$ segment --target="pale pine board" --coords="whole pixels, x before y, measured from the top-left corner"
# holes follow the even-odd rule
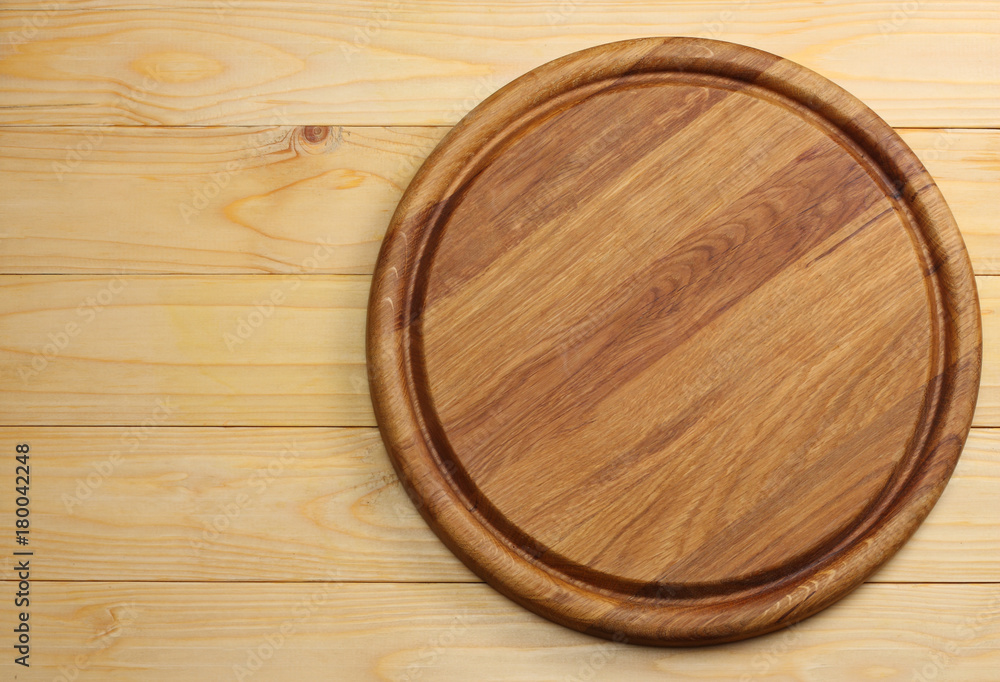
[[[17,275],[0,278],[0,418],[4,424],[241,425],[374,425],[367,383],[363,342],[369,277],[288,275],[75,277]]]
[[[362,581],[478,581],[435,537],[401,488],[375,429],[272,428],[139,428],[11,427],[0,429],[0,452],[13,452],[17,442],[29,443],[32,480],[31,543],[44,556],[34,576],[39,579],[109,580],[323,580],[336,570],[339,579]],[[13,495],[0,495],[0,516],[14,516]],[[4,490],[14,489],[14,468],[0,467]]]
[[[15,124],[261,124],[419,125],[453,123],[491,92],[530,69],[569,52],[614,40],[662,34],[712,37],[762,48],[799,62],[827,76],[865,101],[894,126],[983,127],[1000,126],[1000,7],[992,0],[964,1],[802,3],[790,0],[758,8],[752,2],[643,4],[619,2],[483,3],[452,2],[366,4],[355,2],[308,3],[313,11],[278,4],[244,6],[241,0],[199,3],[201,9],[140,9],[127,12],[15,9],[0,13],[0,42],[8,55],[0,63],[0,123]],[[38,33],[25,33],[24,21],[33,22]]]
[[[431,681],[436,682],[573,680],[659,682],[666,679],[765,681],[873,680],[907,682],[924,679],[977,682],[994,679],[1000,666],[1000,585],[865,585],[825,611],[789,629],[742,642],[702,648],[663,649],[600,640],[545,621],[504,598],[485,585],[431,585],[306,583],[38,583],[34,584],[32,668],[19,670],[17,680],[53,680],[56,675],[76,672],[78,682],[114,680],[269,680]],[[14,622],[13,585],[4,582],[0,616],[5,624]],[[13,680],[13,655],[0,659],[2,674]]]
[[[31,445],[31,546],[41,556],[32,575],[39,580],[238,581],[301,581],[330,579],[331,571],[342,581],[479,582],[431,532],[403,491],[375,429],[11,427],[0,429],[0,452],[13,452],[17,442]],[[1000,533],[995,512],[1000,491],[1000,432],[975,430],[939,503],[900,553],[871,579],[876,582],[1000,582]],[[13,540],[5,539],[0,568],[3,578],[11,574]],[[0,496],[0,518],[13,518],[14,496]],[[14,467],[0,468],[0,484],[6,491],[14,488]]]
[[[0,201],[5,213],[0,232],[0,273],[89,273],[98,272],[223,273],[300,272],[370,274],[392,212],[414,173],[448,128],[334,128],[319,132],[327,136],[323,143],[309,143],[302,127],[279,126],[255,128],[0,128]],[[1000,274],[1000,130],[899,130],[936,179],[962,230],[977,274]],[[324,242],[334,249],[322,262],[308,269],[314,250]]]
[[[367,383],[364,349],[365,312],[370,278],[365,276],[309,275],[101,276],[41,275],[8,275],[0,279],[0,424],[137,425],[147,422],[159,425],[374,426],[374,420]],[[975,426],[1000,426],[1000,277],[977,277],[983,312],[984,365]],[[257,306],[281,295],[281,304]],[[75,336],[69,337],[69,325],[75,325]]]
[[[974,421],[975,426],[1000,426],[1000,277],[976,277],[982,317],[983,349],[983,361],[980,388]]]
[[[168,272],[187,273],[266,272],[371,273],[388,222],[406,184],[448,128],[323,128],[324,142],[309,144],[303,128],[279,126],[256,128],[0,128],[0,201],[5,213],[0,229],[0,272]],[[309,259],[321,244],[330,244],[332,251],[312,268]]]
[[[973,263],[973,269],[978,274],[1000,274],[1000,150],[1000,130],[929,130],[903,129],[897,131],[922,161],[941,190],[957,222]]]

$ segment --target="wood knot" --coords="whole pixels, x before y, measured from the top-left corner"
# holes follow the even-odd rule
[[[312,125],[299,128],[296,137],[296,146],[298,151],[313,154],[321,154],[337,149],[342,139],[341,129],[339,127],[321,126]]]
[[[325,140],[329,133],[329,128],[321,126],[306,126],[303,130],[303,135],[306,141],[313,144],[317,144]]]

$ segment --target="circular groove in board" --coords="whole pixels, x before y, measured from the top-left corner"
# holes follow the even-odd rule
[[[730,641],[771,631],[816,613],[852,590],[898,550],[927,514],[949,478],[971,424],[981,369],[981,330],[974,278],[958,229],[932,178],[892,129],[857,99],[806,68],[770,54],[730,43],[688,38],[649,38],[598,46],[546,64],[501,89],[464,118],[427,159],[399,203],[379,256],[369,306],[367,358],[377,421],[396,470],[426,520],[458,557],[500,592],[547,618],[585,632],[635,643],[677,645]]]

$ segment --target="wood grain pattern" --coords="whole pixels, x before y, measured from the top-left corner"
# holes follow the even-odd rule
[[[901,682],[923,679],[975,682],[992,679],[1000,663],[1000,587],[993,585],[866,585],[823,614],[778,634],[716,647],[673,651],[598,640],[551,624],[505,600],[484,585],[302,584],[263,584],[68,583],[37,583],[38,606],[31,619],[36,623],[39,658],[30,670],[19,672],[18,681],[51,680],[76,671],[79,682],[113,679],[212,681],[223,679],[314,680],[466,682],[470,680],[708,680],[873,680]],[[3,583],[0,618],[12,622],[11,584]],[[12,674],[11,657],[0,659],[0,674]]]
[[[981,379],[980,394],[977,404],[975,421],[984,425],[1000,424],[1000,353],[996,362],[985,362]],[[977,278],[977,287],[979,291],[984,338],[990,339],[990,344],[997,344],[997,350],[1000,351],[1000,278],[992,277]]]
[[[252,128],[0,127],[0,201],[6,212],[0,244],[0,273],[90,273],[97,272],[218,273],[303,272],[317,247],[328,243],[334,250],[310,271],[320,273],[370,274],[389,219],[407,183],[448,128],[340,127],[310,130],[311,143],[304,127],[279,126]],[[977,274],[1000,274],[1000,230],[994,217],[1000,213],[1000,130],[897,130],[929,170],[955,214]]]
[[[288,307],[269,321],[268,343],[308,353],[317,363],[317,393],[299,369],[285,383],[273,348],[244,342],[236,369],[214,343],[252,308],[261,288],[232,273],[368,273],[392,210],[415,168],[447,128],[381,129],[372,124],[452,123],[487,94],[530,67],[580,47],[621,38],[672,32],[723,38],[759,46],[818,68],[901,126],[1000,126],[997,4],[990,0],[768,2],[585,0],[459,2],[448,0],[5,0],[0,3],[0,110],[4,123],[0,123],[0,273],[107,274],[123,272],[196,274],[193,278],[128,277],[146,302],[129,308],[110,302],[120,320],[133,311],[139,325],[90,323],[22,405],[24,386],[0,392],[2,422],[123,424],[127,427],[4,427],[9,444],[23,434],[43,445],[35,521],[46,552],[34,566],[38,574],[32,670],[18,670],[0,657],[0,680],[227,680],[291,620],[294,630],[251,678],[366,680],[721,680],[990,680],[998,666],[995,585],[869,585],[794,630],[708,650],[662,651],[598,641],[544,622],[480,585],[337,585],[338,599],[317,610],[320,621],[295,622],[299,608],[326,594],[317,583],[219,584],[229,580],[460,580],[473,578],[413,515],[393,514],[401,495],[381,448],[366,452],[374,431],[301,428],[160,428],[148,392],[191,397],[194,407],[167,416],[176,424],[373,424],[367,391],[353,392],[360,368],[304,347],[301,331],[325,330],[329,349],[363,358],[362,341],[340,323],[363,303],[355,291],[306,274],[301,285],[325,303]],[[873,580],[997,581],[996,448],[992,430],[973,433],[951,482],[925,524]],[[997,274],[996,216],[1000,210],[1000,137],[996,130],[899,130],[933,175],[955,214],[979,274]],[[20,349],[0,359],[4,382],[65,321],[83,322],[72,307],[47,313],[46,296],[67,307],[102,291],[106,277],[51,277],[22,303],[12,302],[28,283],[1,279],[0,347]],[[1000,426],[1000,280],[980,278],[987,361],[977,423]],[[254,489],[255,465],[282,459],[287,435],[302,433],[302,452],[236,517],[227,533],[195,550],[190,544],[238,490]],[[58,495],[71,492],[118,448],[125,458],[70,515]],[[348,125],[337,148],[307,144],[300,127]],[[186,222],[178,207],[218,188],[218,195]],[[205,580],[213,583],[51,583],[58,580]],[[250,128],[158,127],[158,121],[230,123]],[[303,263],[321,239],[337,246],[321,264]],[[4,580],[0,621],[12,622],[10,582]],[[138,356],[150,338],[161,344],[162,357]],[[195,342],[214,348],[200,359]],[[291,54],[299,71],[283,73]],[[35,45],[7,60],[25,41]]]
[[[342,580],[347,581],[477,581],[433,535],[399,485],[375,429],[312,428],[10,427],[0,430],[0,445],[12,449],[15,442],[29,442],[34,480],[32,541],[43,556],[32,575],[36,580],[279,581]],[[0,495],[0,514],[14,515],[14,498]],[[13,469],[0,470],[3,482],[14,489]],[[12,557],[3,555],[7,568],[0,576],[7,577]]]
[[[34,452],[33,539],[45,554],[32,573],[37,580],[140,581],[328,581],[332,570],[341,581],[480,582],[433,534],[404,493],[375,429],[277,428],[6,427],[0,430],[0,448],[11,450],[16,442],[28,442]],[[973,431],[946,490],[930,515],[900,552],[870,579],[877,582],[1000,582],[1000,532],[991,513],[1000,483],[1000,432],[984,429]],[[14,489],[14,469],[0,469],[0,485]],[[0,516],[13,514],[13,497],[0,495]],[[0,575],[7,576],[14,559],[8,553],[0,557]]]
[[[1000,201],[1000,192],[996,191],[1000,184],[1000,132],[991,130],[900,130],[900,135],[925,165],[944,195],[958,223],[977,274],[1000,275],[1000,241],[992,202]]]
[[[612,41],[646,35],[688,35],[724,39],[771,51],[815,69],[860,97],[894,126],[1000,126],[1000,71],[995,58],[1000,44],[1000,10],[993,1],[924,0],[914,7],[891,0],[826,3],[777,2],[762,10],[747,3],[704,3],[559,2],[545,3],[493,1],[479,5],[455,2],[311,2],[295,5],[229,0],[207,0],[195,9],[166,8],[117,11],[71,11],[75,7],[106,7],[108,3],[58,4],[69,11],[46,12],[44,4],[0,12],[0,42],[7,52],[0,64],[0,124],[197,124],[406,125],[451,124],[491,92],[530,69],[569,52]]]
[[[0,387],[3,424],[242,425],[373,425],[364,361],[363,334],[369,278],[295,275],[214,277],[210,276],[10,276],[1,279],[4,295],[0,301]]]
[[[671,38],[625,41],[568,55],[513,82],[476,109],[443,140],[411,183],[392,220],[376,267],[369,310],[368,353],[375,413],[398,474],[437,534],[470,568],[507,596],[554,621],[592,634],[670,646],[727,641],[769,632],[813,614],[850,591],[890,557],[923,520],[951,473],[972,419],[980,375],[981,333],[972,268],[949,210],[925,169],[887,125],[857,100],[818,75],[777,56],[728,43]],[[836,313],[820,324],[816,313],[832,304]]]
[[[86,299],[101,295],[115,276],[0,276],[1,305],[0,340],[3,419],[9,424],[120,424],[134,427],[161,413],[164,425],[246,425],[375,426],[364,367],[364,321],[370,277],[313,276],[264,278],[234,275],[190,277],[122,275],[129,298],[114,297],[101,311],[115,314],[105,319]],[[974,425],[1000,427],[1000,278],[977,277],[984,336],[984,368]],[[309,387],[308,372],[327,373],[321,389],[296,397],[290,375],[273,366],[279,348],[297,348],[296,354],[308,354],[313,370],[302,369],[300,378]],[[294,294],[275,317],[260,320],[267,332],[259,337],[255,328],[243,344],[234,341],[232,354],[226,344],[225,333],[240,339],[258,302],[265,301],[275,290]],[[49,333],[58,336],[70,322],[81,326],[69,353],[57,349],[52,361]],[[328,329],[329,347],[307,342],[301,329]],[[150,338],[157,339],[166,357],[136,356]],[[171,400],[172,412],[157,411],[157,397]],[[214,350],[210,357],[194,353],[198,343]],[[219,372],[230,384],[210,380]],[[143,323],[138,326],[126,322],[133,317]]]
[[[0,199],[6,211],[0,248],[0,271],[11,273],[52,272],[267,273],[371,273],[381,240],[395,205],[418,166],[446,131],[445,127],[408,129],[276,126],[253,128],[0,128]]]

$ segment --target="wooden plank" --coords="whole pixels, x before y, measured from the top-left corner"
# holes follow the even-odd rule
[[[0,323],[0,418],[4,424],[241,425],[374,425],[368,392],[363,343],[369,277],[292,275],[256,276],[116,276],[93,277],[13,275],[1,278]]]
[[[1000,582],[1000,531],[995,514],[983,513],[995,507],[1000,488],[1000,432],[992,429],[973,429],[951,480],[929,516],[897,554],[871,578],[871,582]]]
[[[108,276],[20,275],[0,276],[0,424],[13,425],[140,425],[151,420],[157,425],[371,426],[375,424],[368,392],[364,351],[364,329],[369,281],[368,276],[302,275],[243,275],[207,276],[115,275]],[[984,370],[974,426],[1000,426],[1000,278],[977,277],[984,324]]]
[[[787,630],[733,644],[690,649],[644,647],[594,638],[542,620],[483,585],[420,585],[318,583],[88,583],[36,582],[31,585],[31,669],[17,669],[17,680],[97,680],[118,679],[214,681],[222,679],[311,680],[432,680],[439,682],[553,680],[800,680],[975,681],[993,679],[1000,664],[1000,585],[865,585],[831,608]],[[6,624],[14,622],[13,583],[5,582],[0,616]],[[14,679],[14,656],[7,655],[0,663],[5,678]]]
[[[17,442],[31,446],[31,542],[45,558],[34,574],[37,579],[118,580],[324,580],[332,569],[345,581],[478,581],[431,532],[401,488],[375,429],[265,428],[99,428],[12,427],[0,429],[0,450],[13,452]],[[14,496],[0,496],[0,515],[14,516]],[[0,469],[5,489],[14,489],[14,466]]]
[[[6,209],[0,244],[0,273],[90,273],[99,272],[216,273],[299,272],[318,245],[331,244],[335,250],[313,270],[320,273],[371,274],[384,231],[405,186],[447,128],[323,128],[307,131],[300,127],[278,126],[254,128],[0,128],[0,204]],[[977,274],[1000,274],[1000,230],[994,217],[1000,213],[1000,130],[901,130],[901,134],[935,176],[962,230]]]
[[[5,210],[0,247],[0,270],[11,273],[142,272],[301,272],[317,247],[329,244],[332,250],[311,272],[371,274],[384,231],[403,189],[447,128],[310,128],[278,126],[257,128],[0,128],[0,203]]]
[[[974,426],[1000,426],[1000,277],[976,277],[981,310],[983,329],[983,361],[980,388],[974,421]]]
[[[38,580],[80,580],[303,581],[328,579],[331,570],[343,581],[479,582],[432,533],[404,494],[375,429],[259,428],[193,428],[9,427],[0,429],[0,451],[13,452],[17,443],[28,443],[31,472],[31,546],[43,557],[32,574]],[[1000,490],[1000,434],[992,430],[974,430],[950,483],[932,513],[907,544],[872,580],[876,582],[1000,582],[1000,529],[989,513]],[[6,576],[13,565],[13,539],[0,557],[0,577]],[[0,496],[0,517],[13,518],[14,496]],[[14,466],[0,470],[3,489],[14,489]]]
[[[508,3],[501,0],[476,5],[450,0],[373,4],[339,1],[289,9],[282,2],[244,7],[242,0],[204,1],[195,9],[138,9],[125,13],[97,10],[46,11],[45,6],[0,12],[0,41],[7,55],[0,63],[0,122],[8,124],[268,124],[413,125],[453,123],[486,95],[527,70],[567,53],[602,43],[645,35],[691,35],[723,39],[769,50],[824,74],[865,101],[894,126],[990,127],[1000,125],[1000,7],[991,0],[928,0],[910,5],[891,0],[826,3],[777,2],[760,9],[749,0],[735,5],[687,1],[666,5],[613,2]]]
[[[995,219],[1000,210],[1000,130],[932,130],[904,129],[898,131],[924,164],[940,188],[956,219],[973,262],[973,269],[978,274],[1000,274],[1000,226]]]

